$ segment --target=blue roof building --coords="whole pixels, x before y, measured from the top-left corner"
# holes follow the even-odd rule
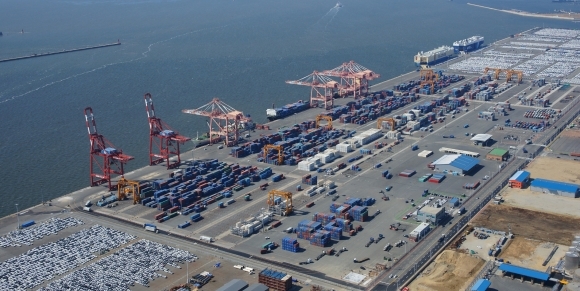
[[[576,198],[580,197],[580,186],[575,184],[568,183],[538,178],[539,179],[534,179],[531,183],[531,190],[536,192],[540,192],[548,194],[560,195],[565,196]]]
[[[511,264],[504,263],[499,266],[499,270],[500,270],[510,274],[507,275],[516,275],[524,277],[541,281],[546,281],[549,279],[550,275],[547,273],[527,268],[513,265]]]
[[[526,171],[522,171],[520,170],[515,173],[509,180],[510,187],[515,188],[524,188],[524,186],[528,184],[530,179],[530,173]]]
[[[492,283],[488,280],[484,279],[479,279],[473,286],[471,289],[471,291],[486,291],[491,284]]]
[[[455,197],[449,200],[450,205],[452,205],[454,207],[459,205],[459,199]]]
[[[475,158],[463,155],[455,154],[451,155],[445,155],[432,163],[437,171],[450,172],[456,172],[462,174],[466,173],[472,170],[475,166],[479,164],[479,160]]]

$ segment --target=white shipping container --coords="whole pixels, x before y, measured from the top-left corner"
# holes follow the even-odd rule
[[[327,187],[330,189],[332,189],[336,187],[335,182],[333,181],[328,181],[324,184],[326,184],[326,188]]]
[[[336,150],[340,152],[347,153],[352,151],[352,146],[349,144],[345,144],[341,143],[336,145]]]
[[[312,171],[315,170],[316,167],[315,167],[314,163],[307,161],[302,161],[298,163],[298,170],[308,171]]]

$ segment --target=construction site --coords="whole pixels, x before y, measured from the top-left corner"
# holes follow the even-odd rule
[[[108,255],[128,248],[168,250],[159,254],[159,261],[169,257],[172,265],[151,271],[133,287],[125,281],[115,282],[130,290],[171,288],[186,283],[204,290],[216,290],[236,277],[249,284],[262,283],[275,290],[398,290],[408,285],[409,290],[461,290],[472,286],[475,280],[487,276],[491,265],[501,268],[496,258],[526,264],[542,256],[546,244],[571,245],[580,231],[574,228],[578,215],[549,199],[575,199],[538,193],[538,200],[516,198],[528,189],[504,188],[517,170],[528,170],[532,177],[576,183],[574,158],[542,157],[565,151],[580,152],[571,143],[578,143],[563,131],[580,112],[577,98],[556,102],[574,93],[575,83],[564,84],[557,76],[540,75],[550,62],[533,72],[521,63],[536,65],[535,58],[552,52],[543,49],[516,62],[492,63],[480,59],[503,48],[502,54],[509,54],[516,40],[508,38],[472,55],[463,56],[433,68],[426,68],[370,86],[381,75],[351,60],[331,70],[320,70],[288,84],[310,87],[305,99],[279,108],[266,109],[269,122],[262,125],[217,97],[196,109],[185,109],[181,112],[209,126],[203,138],[184,137],[155,114],[152,94],[144,94],[145,110],[143,126],[149,126],[149,166],[126,174],[123,167],[134,158],[115,146],[97,128],[98,113],[87,107],[84,112],[90,145],[90,186],[3,220],[2,234],[18,228],[33,229],[54,215],[73,216],[87,225],[69,228],[80,232],[99,224],[121,232],[127,238],[79,264],[78,270],[89,270],[97,260],[111,261]],[[64,272],[33,286],[63,286],[68,280]],[[486,255],[502,237],[509,237],[506,248],[496,256]],[[2,248],[0,256],[7,259],[24,255],[20,248]],[[67,230],[39,241],[43,245],[75,234]],[[519,41],[544,36],[546,31],[539,29],[523,34]],[[486,238],[492,245],[480,243],[483,228],[495,232],[498,238]],[[493,149],[504,149],[505,159],[485,159]],[[550,103],[527,102],[523,95],[549,99]],[[181,152],[180,144],[196,142],[193,152]],[[555,173],[548,159],[557,161],[560,173]],[[554,205],[553,211],[541,211],[539,205]],[[511,251],[512,246],[530,249],[526,252]],[[546,145],[559,147],[563,150],[545,150]],[[578,67],[566,75],[580,73]]]

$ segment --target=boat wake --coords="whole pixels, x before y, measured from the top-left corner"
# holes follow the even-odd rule
[[[32,84],[33,82],[42,80],[49,77],[53,75],[45,76],[39,79],[30,81],[7,90],[0,94],[0,104],[3,104],[25,96],[29,94],[43,89],[53,85],[57,84],[91,73],[104,69],[108,67],[118,65],[130,63],[135,62],[147,58],[149,53],[152,51],[152,47],[156,45],[170,41],[174,39],[183,37],[188,35],[211,30],[224,28],[228,26],[226,25],[217,27],[206,28],[188,32],[181,34],[162,40],[149,44],[146,51],[142,52],[140,57],[134,58],[129,60],[105,64],[87,71],[72,75],[65,78],[47,83],[43,85],[20,94],[8,97],[4,99],[3,97],[7,91],[13,91],[23,86]]]

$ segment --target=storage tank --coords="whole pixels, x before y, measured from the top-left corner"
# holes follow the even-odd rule
[[[574,241],[580,241],[580,235],[575,235]]]
[[[577,240],[573,241],[571,245],[577,247],[579,247],[580,245],[580,241],[575,241]]]
[[[578,249],[576,247],[573,246],[569,247],[569,248],[567,252],[578,253]]]
[[[564,269],[569,270],[573,270],[577,269],[580,262],[580,257],[577,253],[567,252],[566,251],[564,262]]]

